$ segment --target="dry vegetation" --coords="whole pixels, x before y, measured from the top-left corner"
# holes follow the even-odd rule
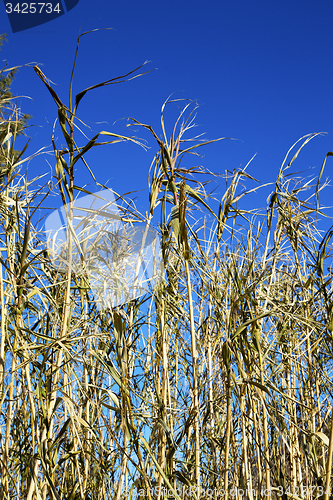
[[[161,115],[161,132],[132,120],[128,123],[148,130],[157,142],[157,153],[151,166],[149,188],[150,211],[144,218],[129,204],[123,216],[150,224],[158,216],[166,278],[155,291],[112,310],[102,311],[97,308],[84,276],[75,274],[69,265],[66,273],[58,272],[50,261],[36,213],[50,191],[60,193],[64,204],[72,203],[80,188],[75,185],[74,164],[85,161],[85,153],[97,145],[138,139],[113,135],[104,131],[82,146],[76,138],[77,109],[86,89],[65,107],[38,67],[36,73],[48,88],[58,108],[58,116],[66,147],[53,141],[55,174],[43,188],[36,187],[41,180],[28,181],[20,170],[27,157],[14,151],[17,133],[22,132],[22,120],[11,96],[1,96],[0,272],[1,337],[0,348],[0,499],[98,500],[143,497],[151,499],[220,498],[245,497],[251,500],[268,497],[329,498],[333,452],[332,407],[333,314],[330,270],[332,230],[320,233],[317,222],[324,219],[317,199],[325,163],[313,184],[289,178],[286,171],[312,136],[304,137],[285,158],[264,213],[242,211],[240,181],[252,178],[244,171],[226,173],[226,189],[216,214],[200,180],[201,168],[183,168],[180,163],[184,155],[196,165],[196,148],[206,143],[190,136],[196,103],[182,101],[178,120],[169,137],[164,125],[165,107]],[[104,84],[138,76],[138,70]],[[72,245],[72,234],[68,231],[68,245]]]

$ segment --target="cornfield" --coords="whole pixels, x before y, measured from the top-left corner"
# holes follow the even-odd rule
[[[96,88],[141,76],[141,66],[125,75],[83,90],[64,105],[39,67],[35,67],[37,85],[46,85],[54,101],[64,145],[52,137],[54,176],[30,180],[23,168],[35,155],[26,156],[26,146],[19,153],[15,148],[17,137],[25,131],[14,97],[1,94],[0,157],[1,174],[0,193],[0,294],[1,316],[0,367],[0,498],[6,500],[100,500],[144,497],[154,499],[245,498],[251,500],[267,498],[331,498],[333,441],[332,408],[333,315],[331,258],[333,230],[323,231],[319,225],[326,217],[319,200],[327,154],[316,179],[310,181],[289,175],[289,167],[297,163],[297,156],[316,133],[301,138],[287,153],[264,211],[241,208],[241,199],[249,192],[240,186],[253,179],[244,169],[225,173],[225,192],[214,211],[206,181],[208,173],[196,165],[200,148],[210,142],[192,134],[197,105],[193,101],[169,100],[162,106],[160,131],[131,118],[127,124],[150,134],[157,146],[149,171],[149,207],[146,214],[138,213],[130,199],[115,194],[121,220],[158,230],[163,266],[163,279],[144,293],[116,306],[99,307],[84,271],[79,272],[73,263],[75,232],[67,230],[68,266],[58,269],[49,253],[43,224],[48,213],[43,207],[57,194],[66,208],[67,226],[72,228],[74,203],[79,194],[92,195],[75,182],[74,166],[88,167],[98,189],[105,188],[90,169],[85,156],[89,150],[122,141],[143,145],[139,138],[102,131],[82,145],[78,109],[81,99]],[[179,116],[170,132],[165,125],[165,114],[170,106],[179,106]]]

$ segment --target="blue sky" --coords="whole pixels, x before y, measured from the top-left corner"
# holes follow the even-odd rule
[[[327,132],[326,136],[315,138],[299,157],[294,169],[300,171],[316,167],[303,175],[317,174],[326,153],[333,149],[333,72],[332,67],[333,45],[333,0],[307,1],[232,1],[137,1],[81,0],[76,7],[58,19],[32,29],[13,34],[4,11],[4,2],[0,3],[1,33],[8,33],[8,43],[3,46],[0,57],[11,66],[37,62],[46,76],[55,83],[54,87],[61,99],[68,105],[68,90],[77,37],[80,32],[98,28],[114,28],[110,31],[102,30],[82,38],[74,83],[74,92],[129,71],[147,60],[152,61],[146,68],[156,70],[134,81],[98,89],[85,96],[79,108],[79,117],[91,126],[90,136],[102,129],[125,134],[124,122],[113,123],[119,119],[130,116],[149,124],[160,134],[160,108],[169,95],[197,100],[199,104],[196,133],[205,133],[208,139],[224,136],[233,137],[237,141],[224,141],[205,147],[200,164],[219,174],[246,165],[253,155],[258,154],[246,170],[263,183],[274,181],[286,152],[299,137],[312,132]],[[88,156],[89,164],[99,180],[119,193],[146,189],[148,170],[156,149],[156,143],[146,134],[138,130],[137,135],[149,139],[150,150],[146,151],[132,144],[119,144],[95,149]],[[52,125],[57,116],[56,105],[31,67],[20,69],[13,87],[14,93],[32,98],[19,100],[22,110],[32,115],[30,134],[33,138],[29,150],[30,154],[51,142]],[[50,171],[44,155],[30,163],[29,176]],[[78,184],[92,183],[83,165],[78,165],[75,178]],[[148,208],[147,191],[136,193],[138,207],[145,212]],[[250,208],[264,205],[267,195],[249,197]],[[330,201],[330,187],[321,199],[327,205]],[[223,194],[225,184],[221,178],[221,185],[216,191],[217,197]],[[332,170],[332,158],[328,158],[326,170],[328,176]],[[183,166],[197,165],[198,161],[190,157]],[[170,130],[174,113],[170,112]],[[52,156],[47,159],[53,167]]]

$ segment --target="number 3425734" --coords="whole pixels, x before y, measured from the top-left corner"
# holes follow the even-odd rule
[[[6,3],[5,5],[7,14],[15,13],[20,14],[38,14],[45,13],[50,14],[54,12],[61,14],[61,9],[59,2],[54,7],[52,3],[18,3],[14,4],[10,3]]]

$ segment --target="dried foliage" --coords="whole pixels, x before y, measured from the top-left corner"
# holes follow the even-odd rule
[[[249,500],[271,496],[307,498],[329,496],[333,452],[332,409],[333,310],[330,261],[332,229],[323,235],[316,222],[324,217],[317,200],[325,163],[316,182],[294,181],[286,172],[307,142],[317,134],[304,137],[289,152],[281,168],[265,213],[242,210],[240,200],[247,192],[239,188],[241,181],[253,179],[244,171],[226,172],[226,189],[216,214],[200,178],[202,168],[181,166],[198,157],[197,148],[207,143],[200,137],[187,136],[194,126],[195,102],[169,101],[180,106],[179,116],[169,137],[164,121],[165,105],[161,114],[161,136],[149,126],[131,118],[127,124],[148,130],[157,142],[157,151],[149,175],[150,209],[145,217],[137,213],[130,202],[123,210],[123,216],[150,224],[158,212],[166,278],[156,291],[112,310],[102,311],[97,308],[84,276],[77,276],[69,264],[66,273],[57,271],[49,258],[36,211],[50,191],[61,193],[63,204],[71,204],[78,193],[86,190],[75,185],[74,166],[81,161],[88,167],[84,155],[95,146],[122,141],[141,142],[135,138],[102,131],[80,147],[76,134],[78,104],[91,87],[70,100],[69,107],[63,104],[38,66],[34,70],[49,90],[57,106],[59,122],[66,145],[57,145],[53,136],[55,175],[44,188],[38,188],[39,178],[29,181],[20,171],[25,151],[17,155],[13,149],[21,117],[11,100],[11,113],[1,112],[1,165],[7,165],[0,187],[0,294],[1,316],[0,367],[0,499],[96,500],[134,498],[139,495],[152,499],[246,496]],[[99,86],[138,76],[139,69]],[[68,247],[73,236],[68,232]]]

